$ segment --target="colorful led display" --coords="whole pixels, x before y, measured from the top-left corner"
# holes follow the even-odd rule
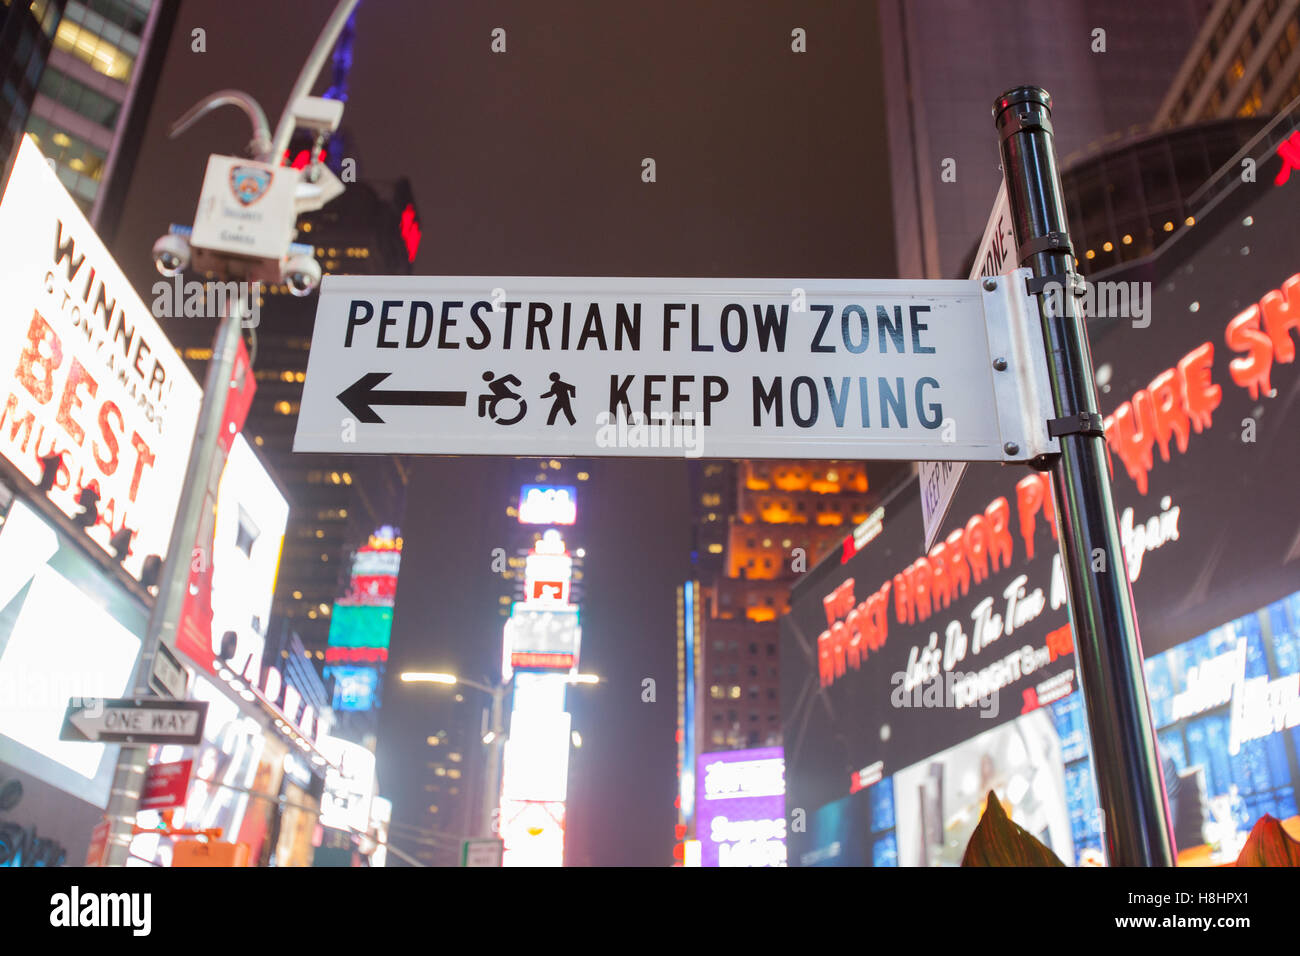
[[[521,489],[518,507],[518,519],[521,524],[550,525],[573,525],[576,521],[576,488],[571,486],[525,485]]]
[[[784,768],[783,750],[779,746],[755,749],[701,754],[698,761],[696,804],[696,836],[700,843],[700,866],[786,866],[786,834]]]

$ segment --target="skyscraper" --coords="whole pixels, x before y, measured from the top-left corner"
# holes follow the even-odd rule
[[[53,39],[63,12],[64,0],[9,0],[0,6],[0,185],[7,180],[10,163],[20,138],[26,127],[42,74],[49,57]]]
[[[854,530],[879,519],[885,494],[911,473],[907,464],[784,460],[743,460],[735,462],[702,462],[694,465],[695,568],[699,579],[699,659],[695,663],[694,733],[701,751],[777,745],[781,743],[777,618],[789,611],[789,589],[802,573],[853,538]]]
[[[890,175],[900,277],[965,278],[960,266],[981,235],[996,193],[1000,174],[997,144],[990,113],[994,97],[1024,82],[1044,86],[1053,95],[1056,144],[1063,167],[1090,144],[1147,126],[1191,45],[1210,5],[1206,0],[1176,0],[1139,4],[1123,0],[1066,0],[1046,5],[1003,0],[959,4],[937,0],[881,0],[882,64],[885,80]]]
[[[1154,126],[1165,127],[1219,119],[1275,113],[1300,95],[1300,4],[1293,0],[1215,0],[1155,114]]]
[[[152,97],[177,5],[149,0],[67,0],[53,36],[48,62],[33,100],[26,128],[48,158],[54,161],[60,179],[103,235],[103,226],[113,227],[103,214],[111,208],[115,220],[126,184],[112,184],[114,170],[131,165]],[[32,6],[47,6],[46,19],[57,4],[36,3]]]

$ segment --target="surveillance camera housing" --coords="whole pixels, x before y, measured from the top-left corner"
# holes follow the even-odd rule
[[[321,280],[322,272],[320,265],[312,256],[301,254],[294,254],[286,261],[282,273],[283,280],[292,294],[300,297],[308,295],[317,288]]]
[[[155,266],[163,276],[170,277],[177,275],[187,268],[191,260],[191,249],[187,238],[173,233],[167,233],[155,242],[152,252]]]
[[[297,126],[319,133],[334,133],[339,127],[344,107],[343,101],[312,96],[302,96],[295,103],[293,109],[293,117]]]

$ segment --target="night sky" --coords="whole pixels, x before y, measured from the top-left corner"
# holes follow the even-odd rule
[[[895,272],[874,4],[862,1],[689,3],[362,1],[344,125],[352,136],[359,179],[410,177],[424,229],[416,273],[452,275],[565,275],[809,277],[888,276]],[[585,739],[571,781],[568,856],[574,863],[663,866],[670,858],[674,824],[675,588],[689,573],[690,528],[686,465],[681,461],[608,461],[596,465],[584,500],[587,560],[583,669],[603,675],[606,685],[569,694],[575,723]],[[113,251],[128,274],[146,292],[156,279],[148,250],[170,222],[191,222],[208,153],[239,154],[250,136],[246,119],[234,109],[217,111],[177,140],[166,140],[166,127],[202,96],[228,86],[258,97],[274,125],[294,77],[334,3],[319,0],[240,5],[236,14],[227,0],[184,0]],[[510,490],[503,461],[491,459],[423,459],[413,468],[390,668],[435,667],[480,677],[499,663],[501,630],[489,560]],[[380,746],[379,776],[401,819],[425,754],[421,745],[435,718],[418,693],[389,681]],[[791,53],[791,30],[806,30],[808,53]],[[642,678],[657,680],[658,702],[641,702]],[[506,29],[507,53],[491,53],[491,30]],[[206,30],[206,53],[190,52],[191,30]],[[657,182],[642,182],[642,159],[655,159]]]

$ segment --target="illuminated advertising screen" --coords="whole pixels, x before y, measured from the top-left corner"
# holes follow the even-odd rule
[[[234,436],[219,486],[210,560],[210,623],[195,619],[190,626],[178,629],[177,648],[212,673],[221,662],[236,674],[244,674],[253,682],[258,678],[289,508],[288,503],[243,436]],[[193,633],[196,624],[207,633]]]
[[[373,667],[343,666],[328,667],[327,677],[332,676],[334,680],[334,692],[332,708],[336,711],[367,711],[377,706],[379,690],[379,671]]]
[[[566,799],[571,725],[571,717],[567,712],[527,711],[515,710],[512,715],[510,733],[505,745],[502,793],[504,798],[531,801],[562,802]]]
[[[525,556],[525,604],[530,606],[563,607],[568,606],[570,589],[573,573],[573,562],[558,531],[549,528],[535,544],[533,551]]]
[[[501,834],[504,845],[502,863],[503,867],[557,867],[563,865],[565,822],[565,806],[563,802],[531,801],[504,799],[501,806]]]
[[[576,669],[581,638],[578,608],[574,606],[551,609],[536,608],[522,603],[515,603],[511,617],[505,623],[505,645],[510,670],[556,670],[568,672]]]
[[[533,553],[525,557],[525,603],[531,605],[566,606],[569,602],[569,594],[572,575],[572,560],[568,555],[539,554]]]
[[[400,549],[366,547],[359,550],[354,557],[352,573],[355,577],[365,578],[384,577],[395,578],[399,573],[401,556]]]
[[[1179,317],[1167,323],[1095,316],[1090,331],[1124,556],[1116,570],[1131,581],[1180,861],[1218,862],[1261,814],[1296,819],[1298,684],[1295,593],[1300,590],[1294,476],[1300,472],[1300,369],[1295,348],[1300,325],[1299,179],[1274,187],[1277,158],[1260,164],[1260,187],[1236,190],[1148,261],[1108,273],[1106,279],[1146,298],[1147,315]],[[787,734],[788,803],[808,809],[808,828],[789,835],[790,865],[954,865],[991,788],[1012,817],[1071,865],[1098,861],[1101,848],[1092,758],[1057,542],[1052,488],[1047,474],[972,464],[933,549],[920,553],[921,506],[914,482],[893,497],[875,539],[825,561],[796,584],[782,628],[781,691],[785,725],[801,728],[797,744]]]
[[[48,498],[69,517],[80,513],[83,489],[97,495],[98,520],[86,532],[105,551],[113,534],[124,527],[135,531],[124,567],[137,578],[146,555],[165,555],[197,419],[202,390],[35,144],[24,136],[0,208],[0,367],[7,378],[0,386],[0,453],[35,484],[42,480],[42,459],[56,450],[63,455]]]
[[[330,765],[326,773],[325,786],[321,800],[320,819],[321,826],[342,830],[351,829],[363,833],[367,831],[370,819],[371,801],[375,793],[376,758],[374,753],[362,745],[336,737],[326,736],[317,741],[320,751]]]
[[[0,760],[98,807],[106,804],[118,747],[58,740],[70,697],[129,697],[132,676],[147,621],[147,612],[58,529],[20,499],[14,499],[0,527]]]
[[[521,524],[548,525],[573,525],[576,521],[576,488],[571,486],[525,485],[521,489],[518,507],[518,519]]]
[[[393,608],[389,606],[357,605],[347,605],[335,603],[332,609],[328,642],[334,647],[388,648],[392,627]]]
[[[701,754],[697,760],[696,835],[700,845],[700,866],[754,867],[786,865],[786,830],[784,760],[782,747],[754,749]]]

